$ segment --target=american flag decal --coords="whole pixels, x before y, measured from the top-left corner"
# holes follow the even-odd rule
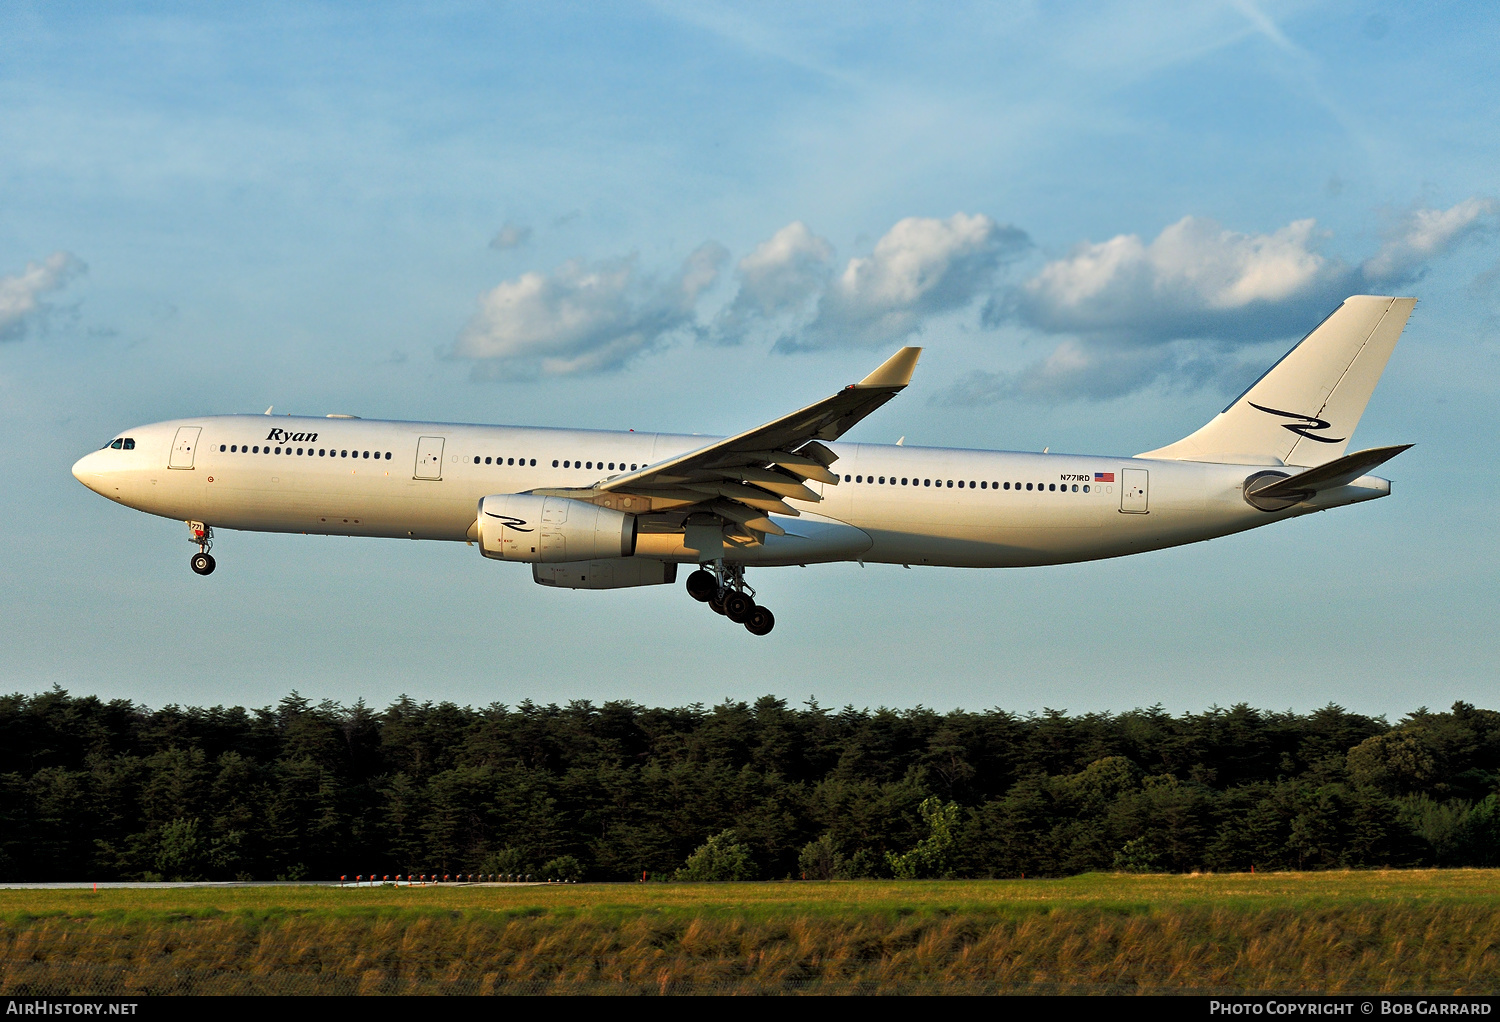
[[[1111,483],[1115,481],[1115,474],[1112,472],[1096,472],[1094,475],[1094,482],[1109,482]]]

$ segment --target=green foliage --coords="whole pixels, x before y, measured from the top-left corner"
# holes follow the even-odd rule
[[[514,875],[523,875],[535,873],[535,868],[525,852],[515,847],[508,847],[489,854],[480,862],[479,872],[487,874]]]
[[[830,835],[825,833],[819,839],[806,843],[799,854],[798,863],[801,878],[807,880],[827,880],[847,878],[850,863],[838,849]]]
[[[735,841],[733,830],[726,830],[710,837],[688,857],[683,867],[676,871],[675,879],[681,881],[741,881],[755,879],[757,874],[749,846]]]
[[[886,860],[893,876],[898,879],[952,878],[957,829],[961,811],[957,803],[946,803],[934,796],[922,801],[919,813],[929,829],[928,835],[909,851],[899,855],[886,852]]]
[[[570,855],[563,855],[548,861],[541,869],[541,876],[547,880],[570,882],[575,882],[583,879],[585,871],[578,859]]]
[[[543,865],[571,856],[591,878],[672,877],[708,834],[732,831],[760,875],[825,877],[1035,877],[1117,869],[1180,872],[1434,865],[1500,865],[1500,713],[1457,702],[1448,712],[1417,711],[1395,724],[1328,706],[1309,714],[1267,713],[1244,705],[1173,716],[1156,707],[1117,714],[984,712],[797,707],[777,698],[655,709],[627,702],[471,707],[399,699],[383,710],[310,701],[295,693],[265,708],[144,707],[53,692],[0,697],[0,880],[283,877],[327,878],[360,873],[542,873]]]
[[[1158,871],[1160,858],[1148,838],[1140,837],[1127,841],[1115,855],[1113,867],[1116,871],[1131,873],[1150,873]]]

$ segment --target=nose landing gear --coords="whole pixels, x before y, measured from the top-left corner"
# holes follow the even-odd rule
[[[770,610],[755,603],[752,590],[745,585],[743,566],[714,562],[712,571],[702,567],[690,574],[686,582],[687,591],[692,598],[708,604],[710,609],[736,623],[741,624],[754,635],[767,635],[774,627],[775,619]]]
[[[189,522],[190,542],[199,546],[199,551],[190,558],[190,567],[196,573],[203,576],[211,574],[216,566],[215,560],[209,552],[213,543],[213,535],[211,527],[199,522]]]

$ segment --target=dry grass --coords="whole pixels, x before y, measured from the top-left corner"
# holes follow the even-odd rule
[[[83,892],[0,891],[0,993],[301,993],[712,992],[1251,991],[1494,993],[1500,986],[1500,875],[1467,870],[1178,877],[1087,876],[1061,881],[992,882],[681,885],[341,890],[308,887]]]

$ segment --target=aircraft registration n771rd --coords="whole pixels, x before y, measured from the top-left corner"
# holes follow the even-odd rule
[[[1344,452],[1415,303],[1413,298],[1351,296],[1217,417],[1182,441],[1129,458],[837,443],[838,437],[907,387],[922,349],[904,347],[866,378],[813,405],[732,437],[365,420],[343,414],[324,417],[233,415],[172,420],[130,429],[75,464],[73,474],[91,490],[134,509],[188,522],[195,573],[211,574],[213,529],[465,541],[489,558],[529,563],[538,584],[577,589],[604,589],[674,583],[678,564],[696,565],[685,584],[691,596],[760,636],[772,630],[774,618],[745,583],[745,568],[850,561],[974,567],[1032,566],[1107,558],[1215,538],[1299,515],[1386,496],[1391,484],[1367,473],[1411,445]]]

